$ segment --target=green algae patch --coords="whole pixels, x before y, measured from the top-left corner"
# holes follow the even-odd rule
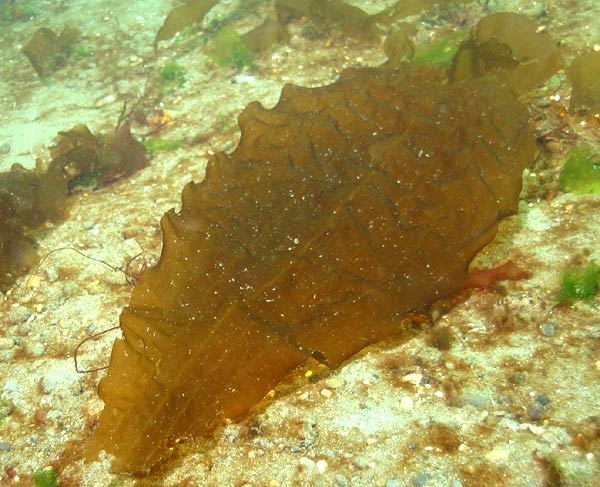
[[[186,82],[186,71],[183,66],[175,62],[169,62],[160,68],[158,72],[160,80],[160,89],[161,93],[166,94],[171,93],[182,87]]]
[[[185,82],[185,68],[179,64],[175,62],[171,62],[163,66],[159,71],[159,75],[162,81],[166,83],[171,82],[175,82],[178,86],[182,86]]]
[[[562,172],[559,178],[559,183],[561,190],[577,194],[600,194],[600,162],[598,153],[594,153],[593,149],[589,145],[585,144],[571,150]]]
[[[145,140],[143,144],[147,152],[152,155],[162,152],[166,152],[176,150],[183,147],[184,143],[180,141],[158,138],[151,138]]]
[[[211,43],[208,54],[213,61],[220,66],[232,66],[237,68],[241,68],[245,66],[253,68],[254,66],[252,53],[238,33],[232,27],[225,27],[220,30]]]
[[[600,274],[600,269],[595,261],[591,261],[585,268],[570,268],[566,269],[562,276],[561,289],[556,299],[561,303],[573,300],[590,300],[598,293],[598,285]]]
[[[34,487],[57,487],[57,478],[55,470],[51,467],[47,468],[41,469],[35,472],[34,477]]]
[[[454,56],[457,52],[460,44],[469,37],[469,31],[458,31],[429,44],[417,46],[413,61],[420,63],[426,62],[434,64],[440,67],[446,67],[450,65]]]

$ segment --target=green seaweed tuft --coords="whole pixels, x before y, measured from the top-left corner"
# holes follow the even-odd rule
[[[600,193],[600,162],[597,155],[589,145],[584,144],[572,149],[566,162],[563,170],[559,178],[559,183],[561,190],[578,194],[596,194]]]
[[[57,479],[55,470],[51,467],[47,467],[36,471],[34,475],[34,487],[57,487]]]
[[[175,62],[169,62],[158,71],[163,91],[172,91],[183,86],[186,81],[185,75],[186,71],[184,67]]]
[[[419,63],[431,63],[441,67],[446,67],[450,65],[454,56],[456,53],[461,42],[468,38],[470,32],[466,31],[458,31],[426,45],[421,45],[416,47],[415,55],[412,61]]]
[[[591,300],[597,294],[600,275],[600,269],[595,261],[591,261],[585,268],[569,268],[564,271],[562,278],[561,289],[557,297],[558,302],[563,302],[573,300]]]
[[[155,154],[161,152],[165,152],[175,150],[180,148],[184,145],[182,141],[173,140],[158,138],[149,138],[144,141],[143,144],[149,154]]]
[[[220,30],[212,41],[208,54],[211,59],[217,64],[221,66],[231,66],[240,69],[244,67],[254,68],[253,57],[251,52],[237,32],[232,27],[225,27]]]

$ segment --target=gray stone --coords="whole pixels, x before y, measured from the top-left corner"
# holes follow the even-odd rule
[[[551,321],[549,321],[541,325],[540,329],[543,336],[548,337],[554,337],[556,334],[556,323]]]

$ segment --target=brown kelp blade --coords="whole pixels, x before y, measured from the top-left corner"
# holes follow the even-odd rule
[[[208,12],[217,2],[217,0],[190,0],[183,5],[176,7],[170,12],[156,35],[154,43],[154,49],[157,49],[159,42],[170,39],[186,28],[202,21],[204,17]]]
[[[331,86],[309,89],[286,85],[277,106],[269,111],[252,102],[240,115],[241,141],[232,155],[220,153],[210,160],[204,182],[185,186],[181,212],[170,211],[161,219],[165,245],[159,264],[142,275],[120,320],[124,338],[115,342],[108,374],[99,387],[105,407],[87,449],[87,459],[94,459],[102,449],[116,456],[112,467],[118,471],[143,472],[166,456],[168,439],[206,435],[225,418],[237,418],[244,414],[289,372],[311,355],[333,368],[364,347],[397,333],[404,314],[425,309],[433,302],[462,288],[472,256],[493,238],[499,219],[516,211],[522,170],[533,159],[534,141],[526,110],[506,87],[489,77],[446,85],[437,69],[422,64],[393,71],[382,69],[348,70]]]

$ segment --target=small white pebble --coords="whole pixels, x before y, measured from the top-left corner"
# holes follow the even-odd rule
[[[320,391],[321,396],[322,396],[326,398],[330,398],[332,395],[332,391],[328,389],[325,388]]]
[[[96,101],[95,106],[99,107],[113,103],[116,99],[115,95],[110,94],[103,97]]]
[[[361,455],[358,456],[352,459],[352,463],[353,463],[355,467],[362,470],[368,467],[370,463],[368,459],[365,457]]]
[[[500,448],[497,448],[492,450],[485,455],[486,459],[493,461],[505,460],[509,458],[509,454],[508,450]]]
[[[372,445],[378,442],[377,438],[372,437],[368,437],[366,441],[368,445]]]
[[[543,427],[531,424],[529,424],[529,428],[528,428],[530,432],[536,435],[539,435],[543,433],[544,432],[544,428]]]
[[[401,398],[400,403],[400,408],[403,410],[407,411],[412,409],[414,404],[413,399],[407,396],[405,396]]]
[[[308,473],[312,472],[316,469],[316,465],[314,461],[312,459],[303,456],[299,459],[299,463]]]
[[[324,460],[318,460],[316,463],[316,467],[318,472],[322,474],[327,470],[328,465],[326,461]]]
[[[33,274],[35,275],[30,276],[28,280],[27,281],[26,285],[31,288],[38,288],[41,282],[41,278],[37,275]]]
[[[238,84],[250,83],[254,83],[256,81],[256,77],[255,77],[251,75],[243,74],[239,74],[234,77],[235,82]]]
[[[402,381],[404,382],[408,382],[412,383],[416,386],[419,386],[423,378],[423,374],[416,372],[418,373],[411,373],[406,375],[402,377]]]

